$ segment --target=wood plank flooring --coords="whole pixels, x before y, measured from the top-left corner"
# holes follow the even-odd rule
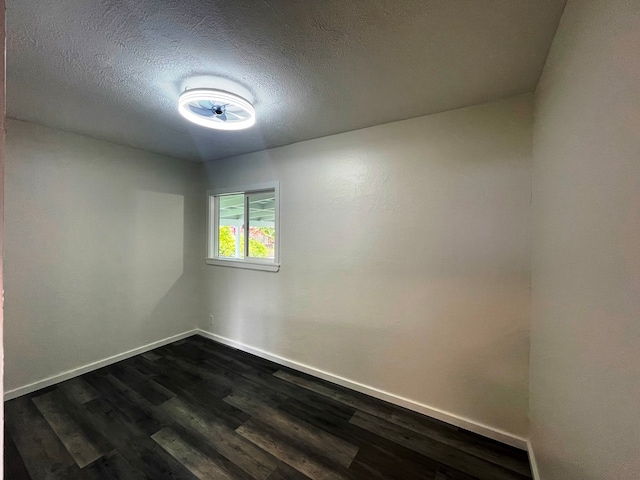
[[[5,477],[9,480],[74,480],[115,479],[120,480],[207,479],[300,480],[304,479],[519,480],[532,478],[526,453],[461,429],[199,337],[188,338],[5,403]]]

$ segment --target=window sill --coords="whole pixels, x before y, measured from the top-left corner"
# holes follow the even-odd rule
[[[212,258],[208,258],[204,261],[209,265],[229,267],[247,269],[264,271],[273,272],[279,272],[280,264],[265,263],[255,262],[237,261],[231,260],[223,260]]]

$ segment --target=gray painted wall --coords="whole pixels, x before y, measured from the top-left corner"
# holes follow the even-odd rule
[[[233,187],[277,180],[281,187],[281,271],[275,274],[215,266],[207,267],[205,284],[208,313],[215,315],[215,326],[200,325],[216,334],[335,375],[519,436],[527,436],[530,276],[531,95],[494,103],[350,132],[206,164],[210,188]]]
[[[531,419],[532,441],[542,480],[638,480],[640,474],[640,77],[640,1],[611,0],[572,1],[568,2],[536,95],[533,190],[534,231],[533,244],[533,309],[531,359]]]
[[[13,389],[200,326],[225,337],[265,351],[517,437],[527,437],[530,282],[530,210],[532,97],[525,96],[494,103],[385,125],[211,163],[204,167],[18,121],[9,121],[7,180],[7,388]],[[205,265],[204,209],[205,171],[209,187],[218,188],[278,180],[281,186],[281,271],[277,274]],[[208,314],[214,314],[215,326],[205,325]]]
[[[202,309],[200,284],[195,277],[200,264],[204,230],[202,219],[203,189],[198,174],[202,166],[10,119],[7,124],[5,201],[5,326],[6,390],[11,390],[62,372],[192,329]]]

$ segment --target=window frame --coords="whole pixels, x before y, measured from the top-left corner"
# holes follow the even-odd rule
[[[211,265],[275,272],[280,270],[280,207],[279,203],[280,193],[280,187],[279,182],[268,182],[240,187],[207,190],[207,253],[206,264]],[[245,252],[244,258],[228,258],[219,256],[219,215],[220,197],[225,195],[238,194],[244,195],[244,222],[247,227],[245,231],[245,247],[248,252],[250,223],[247,198],[252,194],[260,193],[266,191],[273,191],[275,196],[275,216],[274,227],[275,231],[274,254],[274,259],[265,259],[248,257]]]

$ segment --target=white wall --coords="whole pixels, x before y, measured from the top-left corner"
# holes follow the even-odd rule
[[[531,359],[531,407],[532,441],[542,480],[638,480],[640,472],[640,2],[620,0],[569,0],[536,94],[533,191],[534,221],[532,354]]]
[[[207,267],[206,281],[208,312],[215,315],[215,326],[207,327],[214,333],[318,369],[425,404],[518,436],[527,436],[530,275],[531,96],[526,96],[490,104],[399,122],[208,163],[209,188],[233,187],[273,180],[281,181],[281,270],[278,274],[212,266]]]
[[[0,398],[3,398],[4,392],[4,340],[3,336],[4,328],[4,317],[3,272],[3,262],[4,250],[3,246],[4,228],[4,174],[5,152],[5,56],[0,57]],[[3,46],[5,45],[5,4],[4,0],[0,0],[0,41]],[[0,452],[4,452],[4,408],[0,409]],[[2,480],[4,471],[4,455],[0,455],[0,480]]]
[[[199,303],[202,295],[196,273],[201,261],[203,187],[198,179],[202,166],[9,119],[6,146],[5,287],[6,291],[5,320],[6,390],[11,390],[193,328],[202,309]]]

